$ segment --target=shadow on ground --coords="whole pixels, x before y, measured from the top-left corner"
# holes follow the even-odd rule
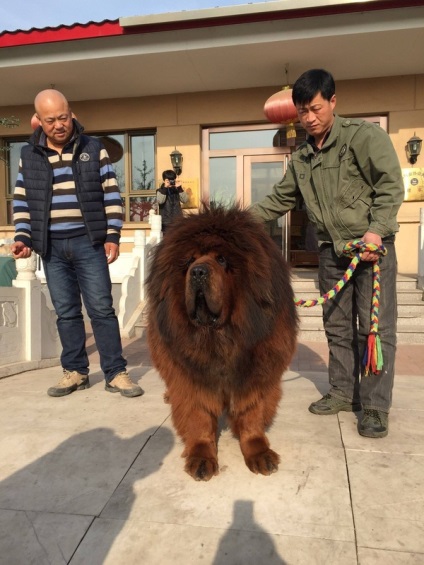
[[[159,427],[152,427],[128,439],[120,437],[109,428],[98,428],[72,436],[54,449],[4,480],[0,484],[0,508],[10,511],[10,519],[2,524],[0,536],[3,557],[13,556],[15,563],[28,563],[45,562],[46,553],[50,563],[69,562],[81,542],[93,527],[110,498],[126,475],[128,470],[157,431]],[[92,548],[96,558],[90,565],[102,564],[122,526],[129,515],[135,498],[132,484],[127,490],[124,508],[121,507],[121,520],[115,522],[116,528],[113,536],[109,536],[106,543],[102,542],[101,547]],[[156,472],[174,445],[174,436],[170,430],[161,427],[160,449],[156,451],[155,464],[149,466],[149,474]],[[40,562],[33,553],[35,547],[39,547],[40,555],[44,556]],[[46,516],[53,516],[54,520],[46,520]],[[72,555],[64,555],[68,550]]]

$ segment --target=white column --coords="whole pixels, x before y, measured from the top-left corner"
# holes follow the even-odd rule
[[[41,360],[42,356],[42,338],[40,330],[41,326],[41,284],[35,274],[37,262],[37,255],[33,253],[28,259],[16,259],[17,278],[13,283],[14,287],[24,289],[25,298],[24,301],[24,311],[17,314],[24,319],[25,349],[25,360],[30,361]]]
[[[134,254],[140,257],[144,255],[144,251],[146,244],[146,234],[145,230],[135,230],[134,235],[134,246],[132,252]]]
[[[146,234],[145,230],[136,230],[134,233],[134,243],[133,254],[139,258],[138,268],[137,269],[136,274],[138,274],[138,301],[144,301],[144,284],[146,268]]]
[[[150,239],[156,241],[156,243],[160,242],[161,240],[162,235],[161,230],[162,224],[161,215],[157,214],[151,216],[151,234]]]

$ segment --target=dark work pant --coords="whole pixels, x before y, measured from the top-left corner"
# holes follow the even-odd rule
[[[396,286],[397,264],[394,242],[383,242],[388,251],[387,255],[380,259],[380,282],[379,333],[381,341],[384,365],[379,375],[364,376],[363,358],[370,327],[370,319],[373,281],[372,277],[373,263],[360,261],[351,279],[335,297],[323,305],[323,314],[324,326],[329,347],[329,380],[331,387],[330,393],[334,396],[351,401],[361,401],[364,408],[377,409],[388,413],[391,406],[396,346],[397,304]],[[337,257],[332,245],[321,245],[319,260],[319,282],[321,295],[328,292],[343,276],[351,260],[344,257]]]

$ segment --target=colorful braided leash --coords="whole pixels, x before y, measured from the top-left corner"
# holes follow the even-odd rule
[[[380,274],[379,259],[373,263],[373,286],[371,310],[371,317],[370,330],[364,354],[363,361],[365,369],[365,376],[372,374],[379,374],[383,366],[383,356],[381,346],[380,338],[378,334],[378,317],[380,301]],[[362,253],[366,251],[376,252],[383,256],[387,254],[387,249],[383,246],[378,246],[374,244],[366,244],[361,240],[358,239],[348,242],[343,250],[343,255],[353,258],[342,278],[332,289],[322,296],[315,300],[305,300],[294,298],[295,305],[299,307],[312,307],[318,304],[322,305],[338,294],[351,278],[355,270],[361,259]]]

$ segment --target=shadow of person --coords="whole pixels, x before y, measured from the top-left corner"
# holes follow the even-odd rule
[[[286,565],[286,562],[279,556],[271,537],[268,533],[255,522],[253,512],[253,501],[247,500],[237,500],[234,504],[233,522],[232,523],[220,541],[219,546],[213,561],[213,565],[257,565],[262,563],[268,565]]]
[[[127,370],[132,381],[140,385],[140,379],[152,368],[152,363],[147,343],[146,332],[141,336],[126,343],[124,340],[123,347],[123,355],[127,362]],[[86,348],[89,356],[90,368],[90,382],[91,386],[104,382],[104,375],[102,370],[94,370],[93,366],[100,363],[99,357],[92,331],[88,328],[87,333],[87,339]]]
[[[328,368],[329,360],[304,344],[298,342],[297,350],[290,366],[290,370],[298,374],[294,376],[289,376],[284,379],[285,382],[295,381],[302,378],[309,380],[315,387],[317,391],[317,397],[312,398],[311,402],[320,400],[319,396],[324,397],[331,389],[329,378]],[[363,376],[359,376],[364,369],[359,355],[354,358],[353,372],[357,377],[354,382],[354,398],[360,398],[360,383]],[[358,412],[354,414],[358,418],[360,414]],[[331,354],[326,352],[326,356]]]
[[[135,340],[132,341],[124,346],[123,352],[124,356],[127,360],[129,366],[152,366],[149,349],[147,343],[147,336],[145,331],[143,334]]]
[[[155,447],[153,460],[149,460],[149,473],[143,472],[143,478],[159,470],[165,456],[170,452],[174,443],[174,436],[169,429],[156,426],[132,437],[124,438],[118,436],[112,429],[98,428],[72,436],[54,449],[0,482],[0,554],[4,563],[58,563],[68,563],[82,540],[86,535],[127,473],[134,461],[141,453],[155,433],[160,429],[160,439]],[[124,505],[120,507],[120,520],[115,521],[119,528],[114,532],[117,536],[131,510],[135,497],[133,486],[128,490]],[[101,548],[97,541],[95,548],[95,561],[91,561],[91,565],[102,564],[116,537],[112,536],[102,540]]]
[[[288,382],[301,378],[305,378],[314,384],[319,394],[323,396],[329,391],[328,374],[328,360],[303,343],[298,343],[295,354],[288,369],[299,374],[294,377],[288,377],[284,380]]]

